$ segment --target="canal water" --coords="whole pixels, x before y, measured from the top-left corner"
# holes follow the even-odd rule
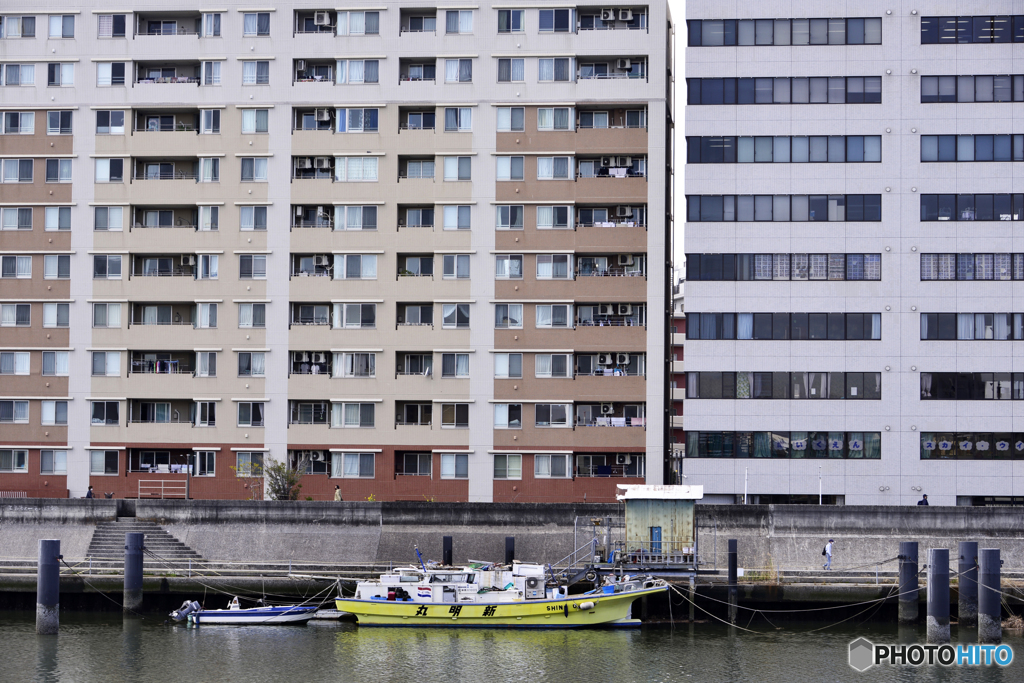
[[[33,612],[0,612],[0,681],[111,682],[302,681],[350,681],[436,683],[451,681],[597,683],[688,681],[704,683],[762,681],[806,682],[855,681],[1021,682],[1024,673],[1024,638],[1010,635],[1003,640],[1014,649],[1015,661],[1008,667],[875,667],[859,674],[847,664],[848,644],[862,635],[875,643],[924,642],[924,629],[901,629],[881,623],[843,624],[822,630],[823,623],[777,622],[774,627],[761,618],[749,626],[758,633],[736,631],[715,622],[624,630],[526,631],[361,628],[349,622],[311,622],[306,626],[203,626],[195,629],[166,623],[162,614],[126,619],[118,615],[63,613],[59,636],[36,636]],[[976,643],[976,632],[959,634],[953,627],[953,642]]]

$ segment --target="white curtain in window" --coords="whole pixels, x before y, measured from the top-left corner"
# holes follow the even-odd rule
[[[469,354],[456,354],[456,376],[464,377],[469,375]]]
[[[343,476],[344,455],[340,453],[336,453],[331,455],[331,477],[338,478]],[[335,404],[336,406],[340,404]]]
[[[114,327],[119,328],[121,325],[121,304],[107,304],[107,327]],[[154,309],[154,323],[155,321],[155,307]]]
[[[243,84],[252,84],[256,83],[256,79],[257,63],[253,61],[243,62]]]
[[[359,454],[347,453],[344,456],[344,477],[359,477]]]
[[[54,370],[56,375],[60,376],[69,374],[69,352],[56,352],[54,355],[55,361]]]
[[[550,327],[552,323],[551,306],[537,306],[536,313],[536,323],[537,327]]]
[[[554,166],[552,157],[539,157],[537,161],[538,163],[538,179],[549,179],[553,177],[553,168]]]
[[[261,376],[265,375],[265,353],[251,353],[251,372],[253,376]]]
[[[345,60],[338,60],[336,64],[336,84],[342,84],[347,82],[347,66],[348,62]]]
[[[348,63],[349,70],[348,79],[349,83],[360,83],[364,81],[365,75],[365,62],[362,60],[353,60]]]
[[[737,316],[737,339],[752,339],[752,333],[753,321],[751,313],[739,313]]]
[[[345,408],[344,413],[344,427],[358,427],[360,424],[360,404],[354,403],[349,404],[344,404]]]
[[[243,35],[257,35],[257,20],[258,16],[255,12],[250,14],[244,14],[244,18]]]
[[[445,61],[445,80],[448,82],[457,82],[459,79],[459,59],[449,59]]]
[[[119,375],[120,369],[120,352],[106,352],[105,357],[105,374],[109,376],[115,376]]]
[[[252,327],[253,319],[253,310],[251,304],[240,304],[239,309],[239,327]]]
[[[143,310],[143,324],[156,324],[158,317],[158,306],[146,306]],[[110,326],[109,321],[109,304],[108,307],[108,326]]]
[[[536,357],[536,369],[535,374],[538,376],[550,376],[551,370],[551,354],[538,354]]]
[[[331,426],[335,428],[343,427],[344,404],[340,403],[331,403]],[[336,376],[339,376],[340,366],[337,358],[342,354],[335,354],[335,366]],[[337,465],[340,459],[340,456],[334,460]],[[335,476],[340,476],[336,474]]]
[[[960,313],[958,316],[958,339],[963,340],[974,340],[974,315],[970,313]]]

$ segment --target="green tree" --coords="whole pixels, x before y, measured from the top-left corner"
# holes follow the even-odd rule
[[[268,496],[273,500],[299,500],[302,486],[300,482],[305,466],[290,468],[283,462],[276,462],[264,468],[264,475]]]

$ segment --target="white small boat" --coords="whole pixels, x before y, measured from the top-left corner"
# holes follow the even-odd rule
[[[227,609],[202,609],[199,603],[186,601],[181,607],[170,614],[171,618],[177,621],[187,620],[189,624],[201,625],[224,624],[262,625],[297,624],[304,624],[313,618],[318,608],[316,605],[265,606],[241,609],[238,597],[234,597],[229,604]]]

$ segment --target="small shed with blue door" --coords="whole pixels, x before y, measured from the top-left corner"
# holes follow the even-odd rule
[[[619,485],[620,492],[616,497],[625,505],[625,545],[622,559],[625,564],[679,566],[695,566],[697,554],[697,539],[695,519],[695,501],[703,498],[703,486],[697,485]]]

